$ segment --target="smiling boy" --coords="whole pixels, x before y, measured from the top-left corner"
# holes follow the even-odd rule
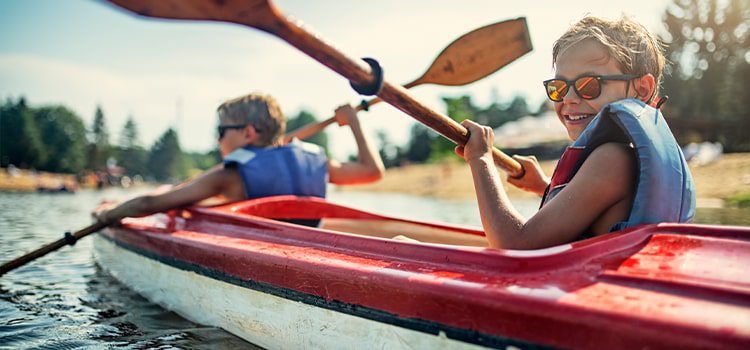
[[[538,249],[603,234],[635,225],[662,222],[686,222],[692,219],[695,206],[695,196],[692,179],[681,151],[655,104],[665,60],[659,43],[643,26],[625,17],[613,22],[588,16],[572,26],[553,46],[553,62],[555,77],[544,82],[547,97],[554,102],[556,113],[574,143],[563,154],[551,179],[546,178],[534,157],[515,157],[525,169],[525,176],[508,181],[525,190],[544,195],[541,209],[528,220],[515,210],[507,196],[493,163],[491,153],[494,137],[492,129],[467,120],[462,123],[471,133],[466,145],[455,150],[470,164],[483,226],[491,247],[509,249]]]

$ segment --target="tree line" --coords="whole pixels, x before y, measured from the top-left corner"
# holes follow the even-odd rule
[[[170,127],[148,148],[140,142],[138,127],[133,117],[128,117],[120,132],[117,141],[113,142],[102,107],[96,107],[92,124],[87,128],[81,117],[67,107],[59,105],[37,107],[29,106],[24,97],[15,100],[8,98],[0,107],[0,167],[7,167],[11,165],[21,168],[57,173],[80,174],[91,172],[113,173],[117,176],[139,176],[147,180],[159,182],[172,182],[179,181],[212,167],[221,161],[218,148],[205,152],[186,152],[181,149],[178,133]],[[304,110],[286,122],[290,131],[317,121],[315,116]],[[321,133],[306,140],[328,148],[328,138],[325,133]]]
[[[118,168],[117,175],[139,176],[156,181],[170,181],[183,179],[193,172],[207,169],[218,161],[218,152],[214,150],[204,153],[182,151],[176,131],[170,127],[148,149],[140,143],[138,128],[131,115],[123,126],[117,143],[112,143],[104,112],[100,106],[96,109],[93,121],[89,129],[85,126],[83,120],[74,112],[63,106],[53,106],[33,107],[28,105],[24,97],[17,100],[7,99],[0,107],[0,166],[5,167],[12,165],[19,167],[57,173],[80,174],[87,171],[111,172]]]
[[[750,99],[750,90],[746,87],[750,78],[750,2],[743,0],[716,1],[712,0],[672,0],[662,18],[668,32],[660,38],[667,44],[666,53],[667,59],[672,63],[666,73],[664,84],[664,92],[671,97],[664,107],[665,115],[677,139],[682,143],[706,141],[720,142],[728,152],[750,152],[750,114],[747,104]]]

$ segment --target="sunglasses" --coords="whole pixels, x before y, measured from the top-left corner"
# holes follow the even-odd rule
[[[595,99],[600,96],[602,89],[602,84],[606,81],[610,80],[623,81],[628,81],[637,78],[637,75],[624,74],[626,75],[589,75],[581,76],[573,80],[557,79],[550,79],[543,82],[548,98],[555,102],[561,102],[567,94],[570,87],[572,86],[576,94],[581,98],[587,100]]]
[[[219,138],[219,140],[223,139],[223,138],[225,134],[226,130],[233,129],[243,129],[248,125],[246,124],[231,124],[229,125],[220,125],[217,127]]]

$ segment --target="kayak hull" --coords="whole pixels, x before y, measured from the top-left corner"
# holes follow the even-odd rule
[[[444,333],[435,335],[355,316],[299,301],[302,297],[288,299],[269,290],[261,291],[245,286],[243,282],[231,283],[163,263],[135,253],[101,237],[97,237],[95,243],[101,257],[100,264],[107,266],[107,271],[120,281],[129,281],[128,286],[153,302],[178,313],[185,318],[197,323],[222,328],[263,348],[278,349],[306,348],[311,349],[341,349],[364,348],[395,349],[409,347],[425,349],[478,349],[482,347],[447,338]]]
[[[535,251],[504,251],[479,247],[405,241],[330,230],[300,226],[270,219],[321,217],[356,222],[381,222],[380,228],[396,224],[407,237],[422,230],[476,237],[482,232],[468,228],[383,217],[315,200],[287,197],[252,201],[210,209],[193,209],[126,222],[120,227],[107,229],[95,238],[96,261],[116,278],[145,297],[196,322],[220,327],[265,348],[399,348],[554,347],[577,348],[747,348],[750,340],[750,282],[743,269],[750,260],[749,228],[657,224],[573,244]]]

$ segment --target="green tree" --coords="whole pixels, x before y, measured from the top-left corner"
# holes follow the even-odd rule
[[[111,156],[111,147],[109,143],[109,134],[107,128],[106,121],[101,106],[97,106],[94,118],[90,132],[91,137],[88,147],[88,158],[89,162],[88,167],[91,169],[95,169],[100,170],[105,168],[107,159]]]
[[[83,170],[86,165],[86,130],[82,119],[72,111],[62,106],[51,106],[35,109],[34,118],[40,130],[43,142],[50,156],[40,169],[52,172],[77,173]]]
[[[179,145],[178,135],[174,129],[169,128],[154,144],[149,153],[147,165],[149,172],[158,181],[174,181],[182,179],[186,176],[187,171],[185,162],[182,151]]]
[[[472,102],[470,96],[463,96],[456,98],[443,97],[442,99],[446,106],[446,114],[458,123],[466,119],[474,120],[482,124],[486,124],[486,115],[481,114],[479,109]],[[455,143],[452,141],[431,131],[428,133],[430,136],[430,160],[439,160],[448,157],[452,157],[454,153]]]
[[[198,174],[207,170],[212,167],[221,162],[220,154],[218,149],[215,149],[204,153],[196,152],[188,152],[184,153],[184,157],[188,171],[187,175],[192,176]]]
[[[539,116],[545,114],[545,113],[550,111],[554,111],[554,107],[550,101],[546,99],[542,101],[542,102],[538,107],[537,111],[532,114],[535,116]]]
[[[467,119],[495,128],[507,122],[516,120],[530,114],[526,100],[523,96],[516,96],[507,104],[493,103],[485,109],[473,104],[470,96],[463,96],[455,98],[443,98],[448,116],[457,122]],[[455,144],[450,140],[440,135],[420,124],[415,124],[411,130],[410,139],[403,154],[411,162],[438,161],[450,157],[454,157]]]
[[[11,164],[24,168],[28,167],[33,168],[38,168],[44,165],[48,158],[48,152],[42,141],[41,136],[34,119],[33,113],[27,105],[24,98],[20,98],[16,104],[9,100],[0,108],[0,163],[4,166]]]
[[[147,168],[146,163],[149,154],[141,144],[139,138],[139,134],[137,126],[132,116],[129,116],[121,131],[119,142],[119,147],[115,153],[117,157],[119,165],[125,169],[125,174],[131,176],[147,174]]]
[[[750,150],[750,141],[746,135],[746,130],[750,129],[750,114],[744,104],[750,97],[750,90],[742,88],[750,78],[750,3],[746,0],[672,0],[663,17],[668,33],[661,39],[668,44],[665,55],[675,65],[667,68],[664,83],[664,93],[671,97],[670,102],[665,105],[665,115],[671,118],[676,136],[684,142],[696,138],[689,135],[698,135],[701,140],[721,141],[728,151]]]
[[[379,144],[379,154],[383,162],[385,167],[388,168],[399,166],[401,162],[403,156],[401,148],[392,143],[386,131],[384,130],[378,130],[376,134],[377,139]]]
[[[412,125],[410,132],[410,138],[407,146],[406,157],[410,162],[421,163],[426,161],[430,158],[431,152],[431,144],[434,137],[438,136],[425,126],[418,123]]]
[[[294,131],[302,127],[318,122],[316,117],[308,111],[302,110],[294,117],[287,120],[286,126],[286,130],[289,132]],[[316,144],[324,148],[328,154],[328,135],[324,132],[326,131],[322,131],[312,136],[304,140],[304,141]]]

